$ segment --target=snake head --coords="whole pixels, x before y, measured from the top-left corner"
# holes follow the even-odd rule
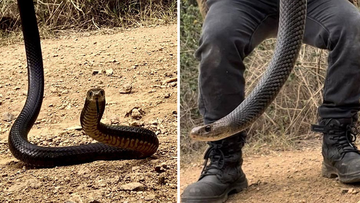
[[[90,89],[87,93],[87,100],[91,102],[100,102],[105,101],[105,91],[103,89],[99,88],[92,88],[94,89]]]
[[[223,139],[230,136],[228,128],[225,126],[220,125],[217,123],[214,123],[205,125],[202,126],[194,127],[191,131],[189,136],[193,139],[195,140],[202,141],[214,141]]]

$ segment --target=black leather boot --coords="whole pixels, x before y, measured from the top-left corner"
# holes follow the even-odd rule
[[[324,136],[323,137],[322,153],[323,157],[322,170],[322,175],[325,177],[332,178],[339,177],[340,182],[345,183],[351,183],[360,182],[360,152],[354,144],[356,138],[357,130],[354,124],[357,119],[349,118],[343,118],[339,119],[324,119],[320,120],[320,125],[313,125],[311,130],[318,132],[322,132]]]
[[[205,161],[203,170],[198,181],[188,186],[183,192],[181,196],[181,202],[186,203],[200,202],[213,203],[221,203],[226,201],[230,192],[238,192],[249,186],[246,177],[241,168],[243,162],[241,149],[244,146],[246,135],[245,133],[240,133],[238,134],[223,140],[207,143],[210,145],[206,152],[204,157]],[[210,158],[210,165],[206,164]]]

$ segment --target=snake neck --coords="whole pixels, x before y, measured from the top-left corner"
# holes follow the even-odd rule
[[[80,120],[81,124],[94,123],[100,123],[100,121],[103,115],[105,108],[105,101],[101,102],[95,102],[87,100],[86,99],[84,107],[81,113]],[[93,126],[96,127],[98,126]]]

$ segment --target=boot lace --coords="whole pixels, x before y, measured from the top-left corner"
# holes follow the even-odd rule
[[[349,152],[355,152],[360,154],[360,152],[356,146],[355,147],[356,136],[358,132],[356,127],[355,126],[347,125],[345,131],[334,131],[333,134],[335,135],[332,139],[337,141],[337,147],[342,155]]]
[[[358,133],[358,131],[354,124],[351,123],[347,124],[341,124],[339,121],[331,119],[327,119],[322,125],[312,125],[312,131],[325,133],[323,134],[326,135],[331,135],[330,139],[336,141],[335,144],[340,154],[343,155],[349,152],[354,152],[360,154],[360,152],[356,146],[355,147],[356,136]]]
[[[205,161],[204,162],[204,166],[200,176],[199,180],[208,175],[220,175],[222,174],[221,171],[224,166],[224,158],[225,156],[221,148],[222,148],[222,145],[217,143],[216,144],[212,143],[210,143],[210,146],[205,153],[204,157]],[[208,166],[208,161],[210,158],[210,163]],[[215,170],[210,170],[212,169],[217,169]]]

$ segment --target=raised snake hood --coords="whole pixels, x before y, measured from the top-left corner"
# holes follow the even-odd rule
[[[302,42],[305,26],[307,0],[280,0],[280,14],[278,36],[275,51],[269,66],[257,85],[246,99],[228,115],[211,124],[193,128],[190,133],[190,138],[201,141],[214,141],[224,139],[242,131],[249,127],[253,122],[259,118],[275,98],[286,81],[292,70],[296,61]]]

